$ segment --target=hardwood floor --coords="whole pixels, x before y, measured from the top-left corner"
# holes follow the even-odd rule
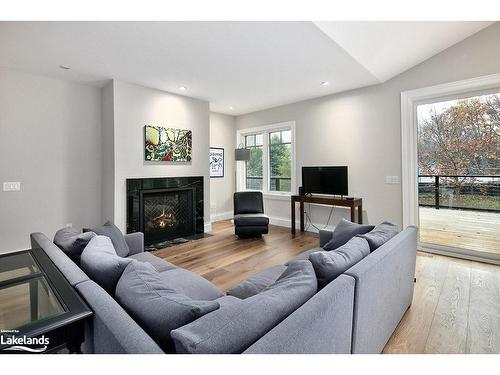
[[[180,267],[188,269],[201,275],[213,283],[220,289],[225,291],[234,285],[254,274],[271,266],[282,264],[304,251],[319,245],[318,235],[309,232],[299,233],[293,238],[289,228],[269,225],[270,233],[259,239],[238,239],[234,234],[234,228],[230,221],[213,223],[213,232],[214,236],[164,249],[159,250],[154,254]]]
[[[477,262],[418,252],[417,256],[415,288],[413,302],[384,349],[384,353],[500,353],[500,267]],[[156,251],[156,255],[181,267],[189,269],[208,279],[224,291],[247,277],[270,266],[281,264],[305,250],[318,246],[318,235],[311,233],[299,233],[294,238],[287,227],[270,226],[270,233],[261,239],[243,240],[235,238],[232,224],[228,221],[213,223],[213,232],[214,236]]]
[[[472,353],[500,353],[500,267],[493,265],[418,252],[417,258],[416,282],[412,306],[405,315],[384,349],[384,353],[434,353],[449,354]]]

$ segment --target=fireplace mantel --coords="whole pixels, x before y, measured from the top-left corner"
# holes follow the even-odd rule
[[[192,212],[194,224],[192,228],[184,227],[173,232],[168,235],[167,227],[165,230],[165,238],[162,240],[170,240],[175,239],[176,234],[180,237],[191,234],[200,234],[204,232],[204,205],[203,182],[203,176],[196,176],[192,177],[174,177],[142,178],[126,179],[127,214],[126,229],[127,233],[144,232],[145,236],[145,244],[150,245],[156,242],[161,242],[158,231],[149,231],[145,228],[143,204],[147,195],[155,194],[161,197],[162,191],[165,195],[165,198],[161,198],[158,202],[159,215],[163,215],[163,209],[174,207],[177,201],[176,198],[167,198],[168,194],[175,193],[182,194],[182,201],[177,202],[187,207],[177,207],[188,210],[182,214],[184,218]],[[168,212],[163,224],[168,222]],[[192,199],[192,202],[187,203],[185,199]],[[185,192],[189,192],[186,196]]]

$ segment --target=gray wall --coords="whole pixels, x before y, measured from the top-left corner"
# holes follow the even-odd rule
[[[300,102],[236,117],[237,128],[242,129],[291,120],[296,120],[296,139],[297,181],[301,182],[301,167],[308,165],[349,165],[349,194],[364,198],[364,220],[373,223],[389,220],[402,225],[402,202],[401,185],[390,185],[385,183],[385,175],[401,175],[400,106],[400,95],[401,91],[465,79],[500,72],[500,22],[495,24],[461,42],[402,74],[382,84],[338,94]],[[266,199],[266,213],[286,223],[289,219],[289,202]],[[325,224],[329,212],[329,208],[316,206],[312,210],[313,222]],[[338,208],[333,216],[336,223],[342,216],[349,218],[346,210]]]
[[[210,222],[210,189],[208,163],[209,137],[209,105],[206,101],[195,99],[120,81],[114,80],[112,86],[112,93],[104,92],[104,98],[112,97],[113,106],[112,110],[113,116],[107,115],[107,122],[103,125],[104,131],[103,147],[106,148],[113,144],[113,157],[105,159],[107,165],[112,160],[113,166],[105,165],[106,170],[114,170],[114,179],[113,184],[105,183],[103,195],[107,200],[114,196],[113,213],[110,207],[105,208],[105,219],[111,219],[121,229],[125,232],[126,220],[126,178],[186,176],[204,176],[205,222],[207,226]],[[192,162],[150,162],[144,161],[144,125],[152,125],[185,129],[191,129],[193,133]],[[111,112],[108,101],[105,111]]]
[[[56,230],[69,223],[78,228],[99,224],[101,220],[101,96],[100,89],[90,86],[2,69],[0,73],[0,183],[7,181],[21,181],[21,192],[0,192],[0,253],[29,248],[29,233],[36,231],[41,231],[52,237]]]
[[[220,147],[224,148],[224,178],[210,178],[210,196],[211,220],[216,221],[226,219],[233,216],[233,194],[235,187],[235,162],[234,158],[235,140],[235,117],[218,113],[210,112],[210,147]]]

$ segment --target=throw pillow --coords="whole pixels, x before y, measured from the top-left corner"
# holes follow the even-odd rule
[[[375,250],[397,234],[398,234],[399,230],[398,226],[389,222],[383,222],[375,227],[372,231],[358,236],[367,240],[370,247],[370,252]]]
[[[169,288],[178,293],[186,296],[195,300],[200,300],[207,301],[214,300],[224,295],[216,286],[206,279],[188,270],[181,268],[177,268],[158,273],[165,284],[169,286]]]
[[[332,235],[332,239],[327,243],[323,247],[323,249],[329,251],[334,250],[348,242],[352,238],[356,235],[366,233],[374,229],[374,225],[363,225],[351,222],[343,218],[335,228]]]
[[[82,253],[80,262],[82,270],[94,281],[107,291],[112,297],[115,293],[115,288],[117,283],[128,264],[135,261],[131,259],[123,258],[118,256],[115,251],[111,241],[108,237],[99,235],[92,238],[87,246]]]
[[[133,262],[128,265],[118,283],[116,289],[116,299],[120,304],[145,331],[167,352],[173,352],[173,344],[169,333],[175,329],[187,324],[204,315],[219,308],[219,303],[214,301],[206,301],[194,300],[184,295],[175,292],[162,280],[158,272],[149,263]]]
[[[267,287],[275,283],[287,268],[287,265],[278,265],[273,267],[270,267],[263,271],[256,274],[241,282],[227,291],[226,295],[234,296],[240,299],[244,299],[259,293]]]
[[[324,287],[329,283],[361,260],[370,253],[370,248],[366,239],[358,237],[354,237],[342,246],[332,251],[321,251],[312,253],[308,256],[314,268],[320,288]]]
[[[84,228],[84,232],[91,231],[99,235],[106,236],[110,238],[112,242],[116,252],[120,257],[127,257],[130,251],[123,234],[118,227],[109,221],[107,221],[103,226],[91,229]]]
[[[78,262],[81,254],[88,243],[96,234],[93,232],[80,233],[80,232],[73,228],[62,228],[56,232],[53,242],[57,246],[73,260]]]
[[[219,309],[171,332],[171,336],[175,343],[176,353],[194,353],[198,354],[209,353],[241,353],[269,331],[314,295],[317,290],[317,282],[313,267],[308,260],[301,260],[291,263],[275,283],[268,287],[258,294],[242,300],[233,300]]]

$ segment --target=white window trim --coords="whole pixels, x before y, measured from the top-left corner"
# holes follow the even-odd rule
[[[481,91],[496,89],[500,87],[500,73],[428,87],[401,92],[401,129],[402,187],[403,227],[419,225],[418,194],[418,165],[417,142],[418,138],[417,105],[435,102],[444,98],[450,99],[451,97],[464,96],[469,93],[476,94]],[[464,258],[500,264],[500,257],[492,258],[491,254],[446,246],[419,243],[420,248],[426,251],[445,255],[458,256]]]
[[[245,144],[245,136],[260,133],[265,133],[263,140],[263,188],[262,192],[265,198],[274,199],[279,199],[288,200],[291,195],[296,193],[297,188],[296,183],[296,156],[295,121],[289,121],[278,123],[251,128],[238,130],[236,133],[236,145]],[[291,146],[292,150],[291,171],[291,192],[277,192],[269,190],[269,182],[270,176],[268,158],[269,160],[269,139],[268,134],[271,132],[280,131],[281,130],[291,130]],[[236,185],[237,191],[246,191],[245,174],[245,162],[236,162]]]

